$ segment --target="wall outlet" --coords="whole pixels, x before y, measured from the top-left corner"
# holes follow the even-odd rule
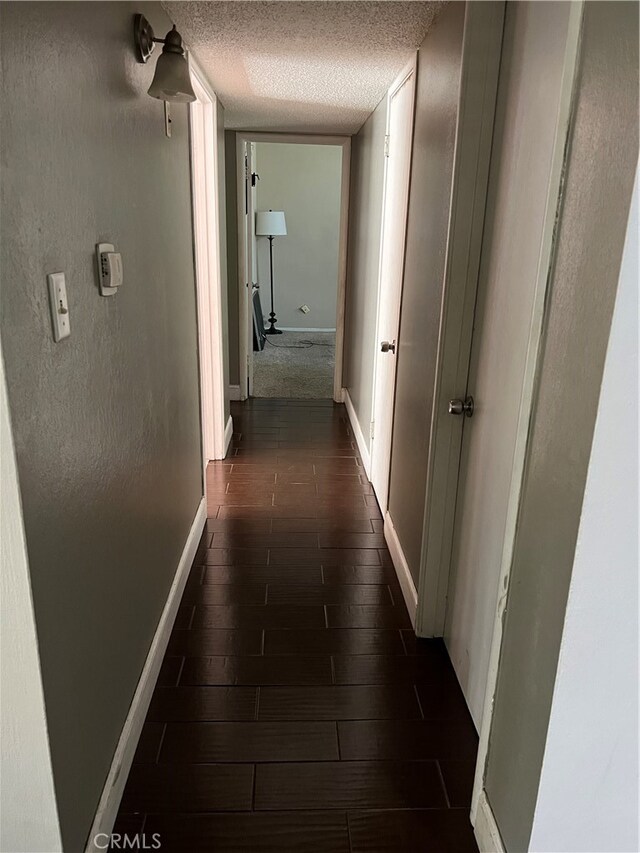
[[[303,313],[306,314],[310,313],[310,309],[308,305],[304,304],[305,305],[300,306],[299,310]]]

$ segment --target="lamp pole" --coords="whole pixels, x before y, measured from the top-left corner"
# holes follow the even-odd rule
[[[273,235],[269,235],[270,251],[270,277],[271,299],[271,311],[269,317],[269,328],[265,330],[265,334],[269,334],[273,335],[278,334],[282,334],[282,331],[275,326],[277,320],[274,309],[274,286],[273,263]]]

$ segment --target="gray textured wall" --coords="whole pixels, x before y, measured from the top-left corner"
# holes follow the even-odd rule
[[[485,788],[507,851],[528,850],[543,755],[601,381],[618,278],[638,150],[638,5],[634,3],[589,2],[585,4],[581,63],[563,206],[557,239],[555,267],[550,288],[538,380],[537,400],[530,428],[528,460],[522,492],[490,740]]]
[[[347,388],[366,442],[370,444],[369,426],[372,416],[373,377],[377,315],[377,303],[384,169],[384,141],[386,129],[387,106],[385,97],[352,140],[348,249],[343,376],[343,386]]]
[[[83,849],[113,753],[202,492],[198,378],[187,107],[173,105],[173,138],[164,137],[162,103],[146,96],[154,62],[145,67],[135,61],[131,34],[133,13],[143,11],[161,35],[171,26],[159,3],[3,3],[0,10],[2,64],[1,233],[2,337],[21,488],[56,791],[66,850]],[[97,289],[93,248],[98,241],[113,241],[123,257],[124,283],[117,297],[101,298]],[[46,273],[66,272],[72,337],[57,344],[52,341]]]
[[[451,3],[444,8],[419,49],[414,139],[398,354],[389,498],[389,511],[416,586],[418,582],[423,527],[430,425],[438,345],[438,334],[445,267],[462,53],[465,3]]]
[[[287,224],[287,236],[274,239],[274,298],[279,327],[335,328],[337,292],[342,150],[339,146],[272,143],[257,143],[257,170],[260,176],[257,186],[257,210],[284,210]],[[258,278],[261,288],[261,302],[264,316],[270,311],[269,240],[265,237],[257,237]],[[305,303],[312,310],[306,315],[298,309]]]

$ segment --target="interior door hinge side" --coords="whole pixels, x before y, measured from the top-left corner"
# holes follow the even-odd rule
[[[386,133],[384,143],[384,156],[388,158],[389,157],[390,149],[390,135]]]

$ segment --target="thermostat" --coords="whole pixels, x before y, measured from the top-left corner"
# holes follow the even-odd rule
[[[97,269],[100,292],[102,296],[111,296],[116,294],[123,281],[123,270],[121,254],[116,252],[113,244],[105,243],[99,243],[96,247],[96,253]]]

